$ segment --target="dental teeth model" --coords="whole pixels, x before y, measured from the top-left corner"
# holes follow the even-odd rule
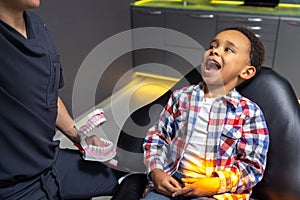
[[[89,132],[94,128],[97,127],[105,122],[106,120],[102,109],[97,109],[88,115],[88,120],[85,125],[84,125],[79,128],[79,133],[81,141],[80,144],[81,146],[84,151],[83,157],[85,160],[98,161],[103,162],[111,160],[116,154],[116,151],[112,142],[108,140],[103,138],[99,138],[95,135],[89,136],[85,135]]]
[[[96,109],[96,110],[89,114],[88,115],[88,120],[85,125],[84,125],[79,128],[79,132],[82,133],[86,134],[92,130],[94,128],[102,124],[106,121],[106,119],[104,115],[104,113],[102,109]]]

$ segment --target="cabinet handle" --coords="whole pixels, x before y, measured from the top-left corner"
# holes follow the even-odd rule
[[[260,18],[248,18],[248,21],[253,22],[259,22],[264,21]]]
[[[262,18],[250,18],[252,17],[248,18],[243,18],[238,17],[234,18],[235,21],[248,22],[259,22],[263,21]]]
[[[153,15],[161,15],[162,13],[162,11],[160,10],[156,10],[152,11],[140,11],[141,13]]]
[[[256,34],[255,35],[257,38],[261,38],[261,35],[260,34]]]
[[[300,21],[286,21],[286,23],[288,23],[290,25],[296,26],[300,26]]]
[[[161,15],[162,13],[162,11],[160,10],[156,10],[152,11],[148,11],[147,13],[151,15]]]
[[[262,27],[258,26],[247,26],[248,29],[257,31],[262,29]]]
[[[188,14],[189,16],[193,18],[206,19],[213,19],[214,17],[214,15],[212,14]]]

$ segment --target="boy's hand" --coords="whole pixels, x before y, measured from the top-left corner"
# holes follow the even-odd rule
[[[155,188],[157,192],[163,194],[167,196],[170,196],[175,192],[181,189],[181,187],[178,182],[178,181],[168,174],[159,169],[156,169],[150,173],[151,180],[153,181]]]
[[[185,196],[201,197],[205,196],[207,197],[212,195],[217,194],[218,191],[220,186],[220,181],[218,177],[213,177],[209,178],[203,177],[205,178],[183,178],[182,181],[184,183],[184,187],[181,189],[173,193],[172,196],[174,197],[182,195]]]

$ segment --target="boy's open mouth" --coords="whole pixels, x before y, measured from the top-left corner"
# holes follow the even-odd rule
[[[221,69],[221,65],[216,61],[211,59],[207,59],[206,63],[205,67],[206,65],[205,69],[208,71],[213,72],[219,71],[217,70]]]

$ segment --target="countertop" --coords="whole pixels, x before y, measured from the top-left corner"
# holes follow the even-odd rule
[[[256,14],[262,14],[279,16],[300,17],[300,4],[279,4],[276,8],[266,7],[262,7],[242,6],[243,2],[239,1],[221,1],[213,0],[208,3],[198,4],[188,4],[181,0],[139,0],[141,1],[132,2],[130,6],[150,7],[159,8],[170,8],[179,9],[196,10],[211,11],[224,12],[228,12]]]

